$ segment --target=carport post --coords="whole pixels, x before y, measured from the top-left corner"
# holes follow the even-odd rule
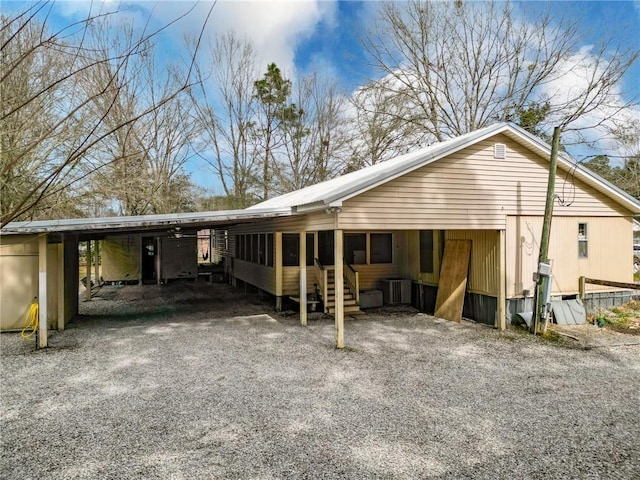
[[[65,269],[64,254],[65,248],[64,241],[58,245],[57,253],[58,255],[58,262],[57,266],[58,270],[57,287],[57,303],[58,307],[57,320],[57,330],[60,331],[64,330],[65,324]]]
[[[86,301],[91,301],[91,241],[87,239],[86,246],[86,286],[85,297]]]
[[[95,240],[95,244],[94,265],[94,270],[96,278],[96,285],[99,285],[100,272],[99,263],[99,257],[100,253],[99,240]]]
[[[39,250],[38,261],[39,265],[38,302],[39,320],[38,335],[38,348],[46,348],[48,344],[48,329],[47,318],[48,314],[47,309],[47,245],[48,241],[47,234],[42,234],[39,239]]]
[[[505,230],[499,230],[498,247],[498,251],[499,273],[498,277],[499,285],[496,325],[497,329],[502,330],[506,330],[506,234]]]
[[[306,265],[307,261],[306,256],[306,231],[301,231],[300,234],[299,246],[300,278],[300,304],[300,321],[302,326],[307,326],[307,269]]]
[[[335,310],[336,348],[340,349],[344,348],[344,289],[343,266],[344,259],[343,246],[343,234],[342,230],[336,229],[334,232],[334,264],[335,304]]]
[[[276,286],[275,285],[276,305],[276,311],[282,311],[283,279],[283,269],[282,246],[282,232],[274,232],[274,241],[275,249],[274,262]]]

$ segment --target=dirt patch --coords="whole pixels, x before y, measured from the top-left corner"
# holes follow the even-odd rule
[[[98,289],[92,296],[92,300],[87,303],[81,293],[79,307],[79,316],[105,316],[130,317],[142,315],[167,314],[172,312],[189,313],[205,312],[211,317],[223,317],[241,312],[254,313],[273,310],[275,305],[273,298],[268,295],[255,292],[249,292],[223,284],[211,284],[204,282],[192,282],[181,281],[158,285],[106,285]]]
[[[611,347],[635,345],[640,345],[640,338],[624,332],[617,331],[609,327],[601,327],[592,324],[560,326],[560,325],[549,325],[549,331],[556,334],[560,337],[558,340],[566,345],[589,349],[590,348]]]

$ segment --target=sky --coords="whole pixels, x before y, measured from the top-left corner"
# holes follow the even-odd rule
[[[375,1],[298,0],[283,1],[279,0],[256,1],[219,0],[215,5],[206,29],[208,34],[215,35],[231,30],[252,40],[257,47],[263,65],[274,62],[280,67],[285,76],[294,80],[304,74],[315,70],[336,79],[346,94],[354,91],[369,78],[375,77],[375,72],[367,65],[359,40],[359,34],[371,25],[379,3]],[[110,11],[119,9],[126,15],[145,22],[151,17],[151,25],[161,26],[192,7],[193,11],[185,18],[163,33],[159,40],[165,55],[175,55],[186,31],[197,35],[211,5],[208,1],[194,3],[188,0],[120,2],[113,0],[60,0],[51,5],[52,18],[61,24],[86,15],[88,11]],[[623,46],[640,48],[640,0],[630,1],[566,1],[550,2],[544,1],[528,2],[527,8],[551,8],[554,12],[574,18],[583,18],[581,29],[585,48],[609,37],[620,41]],[[625,78],[622,89],[627,99],[634,96],[640,101],[640,60]],[[4,14],[23,8],[31,3],[8,0],[0,0],[0,8]],[[522,2],[513,2],[517,8],[522,6]]]

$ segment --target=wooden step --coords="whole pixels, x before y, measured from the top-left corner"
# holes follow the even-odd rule
[[[343,303],[343,305],[348,306],[356,306],[358,305],[355,299],[345,299]],[[335,306],[335,301],[328,301],[325,303],[325,307],[328,308]]]
[[[344,300],[350,299],[354,299],[355,297],[352,293],[348,292],[345,292],[343,295]],[[327,297],[327,301],[330,302],[335,300],[335,294],[329,294]]]
[[[363,314],[365,313],[360,310],[359,306],[355,305],[356,306],[345,306],[344,309],[344,313],[350,315],[356,315]],[[336,308],[332,307],[327,309],[327,313],[331,315],[335,314],[335,309]]]

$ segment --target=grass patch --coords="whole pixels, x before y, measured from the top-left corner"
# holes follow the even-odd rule
[[[634,300],[622,306],[611,307],[607,309],[599,308],[594,316],[592,315],[591,321],[601,327],[606,327],[619,332],[637,335],[640,335],[640,300]]]
[[[544,339],[548,341],[557,343],[563,341],[563,339],[561,335],[557,332],[549,328],[547,328],[547,330],[540,335],[544,338]]]

